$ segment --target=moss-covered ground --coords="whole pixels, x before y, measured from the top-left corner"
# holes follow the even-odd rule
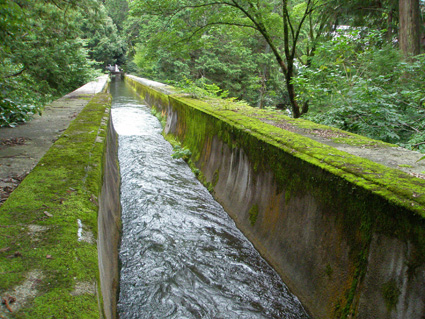
[[[110,95],[101,93],[95,96],[44,156],[33,170],[12,194],[0,209],[0,289],[2,298],[12,297],[8,307],[1,305],[1,318],[99,318],[101,311],[98,304],[99,285],[96,241],[97,235],[97,215],[98,207],[97,198],[99,194],[102,180],[102,167],[111,99]]]

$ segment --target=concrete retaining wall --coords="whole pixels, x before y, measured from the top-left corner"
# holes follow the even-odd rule
[[[118,138],[111,121],[108,129],[107,144],[104,161],[103,176],[103,182],[99,204],[98,223],[98,253],[101,289],[103,298],[103,306],[106,319],[110,319],[117,318],[117,306],[119,287],[119,266],[118,257],[121,229],[120,183],[118,157]]]
[[[111,96],[104,91],[106,78],[91,83],[55,102],[46,110],[48,125],[43,123],[44,117],[31,123],[39,125],[31,136],[31,125],[24,127],[29,133],[29,141],[20,147],[25,151],[34,150],[34,144],[41,140],[47,147],[39,162],[0,208],[0,294],[9,304],[0,306],[0,318],[116,318],[116,297],[118,285],[118,260],[117,251],[120,225],[119,180],[117,160],[117,140],[110,118]],[[57,140],[52,141],[50,135],[57,133]],[[60,122],[56,128],[54,120],[59,118]]]
[[[240,228],[269,262],[273,265],[293,292],[297,295],[314,318],[424,318],[425,312],[425,181],[401,171],[368,160],[316,141],[308,135],[318,131],[328,136],[347,137],[344,141],[332,139],[331,143],[360,150],[371,148],[383,154],[399,152],[394,146],[301,120],[286,119],[277,125],[274,118],[280,115],[219,101],[202,102],[173,92],[169,87],[127,75],[125,80],[151,105],[167,115],[166,134],[174,134],[192,153],[192,160],[203,173],[207,184],[215,197],[232,217]]]

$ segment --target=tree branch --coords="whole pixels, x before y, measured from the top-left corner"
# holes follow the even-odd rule
[[[3,78],[9,78],[13,77],[18,76],[23,73],[26,69],[26,67],[23,68],[23,69],[13,74],[8,75]]]
[[[425,142],[422,142],[412,145],[413,147],[417,147],[421,145],[425,144]]]
[[[290,56],[289,43],[289,28],[291,28],[289,19],[289,15],[287,5],[288,5],[287,0],[284,0],[283,3],[282,11],[284,38],[284,49],[287,62]]]
[[[284,19],[284,23],[286,23],[288,25],[291,32],[292,39],[294,39],[294,29],[292,23],[290,19],[289,12],[287,8],[287,1],[284,1],[283,11]],[[289,33],[288,35],[288,42],[289,40]]]
[[[264,24],[256,20],[254,16],[241,6],[237,2],[236,0],[232,0],[233,4],[232,6],[236,8],[242,12],[246,17],[252,21],[254,25],[256,30],[259,31],[269,45],[276,59],[282,70],[285,75],[288,73],[288,68],[284,61],[283,60],[277,48],[270,37]]]
[[[302,26],[308,16],[311,15],[312,12],[314,8],[310,8],[310,6],[312,2],[311,0],[308,0],[307,6],[303,16],[299,24],[294,38],[293,39],[293,45],[291,54],[291,58],[294,58],[295,55],[297,42],[302,28]]]
[[[197,34],[204,31],[206,29],[211,26],[218,25],[227,25],[241,27],[251,28],[255,30],[257,29],[252,25],[249,25],[241,24],[230,22],[211,22],[202,26],[197,27],[196,30],[192,31],[190,35],[174,43],[174,44],[178,44],[183,42],[187,42],[190,40]]]

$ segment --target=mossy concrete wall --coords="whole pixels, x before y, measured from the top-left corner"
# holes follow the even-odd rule
[[[121,231],[120,181],[118,158],[118,138],[111,121],[109,124],[105,155],[104,160],[103,177],[103,181],[99,203],[98,222],[98,257],[101,289],[103,298],[103,306],[106,319],[112,319],[117,318],[117,306],[119,287],[119,259],[118,255]]]
[[[306,137],[266,123],[263,119],[268,115],[260,110],[218,101],[204,102],[173,93],[168,87],[131,76],[126,76],[126,80],[147,102],[168,116],[164,134],[174,134],[192,153],[192,160],[203,173],[212,193],[236,222],[238,226],[279,273],[290,288],[300,299],[314,318],[424,318],[425,311],[425,181],[398,170],[390,168],[339,150]],[[353,145],[364,147],[379,145],[384,153],[392,146],[350,135]],[[335,133],[335,129],[326,128]]]
[[[42,158],[31,172],[0,208],[0,285],[1,297],[8,301],[8,305],[2,304],[0,311],[0,318],[114,318],[118,277],[117,242],[119,231],[119,183],[116,153],[116,136],[110,121],[111,96],[106,93],[99,93],[94,96]],[[88,99],[85,95],[74,99]],[[98,213],[100,209],[99,226],[98,231]]]

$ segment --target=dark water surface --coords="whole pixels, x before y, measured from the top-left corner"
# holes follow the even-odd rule
[[[123,231],[120,258],[122,264],[119,303],[119,318],[244,318],[308,318],[297,298],[290,294],[278,275],[262,258],[252,245],[236,227],[233,221],[196,178],[183,160],[171,158],[172,148],[161,136],[162,127],[158,121],[127,86],[120,82],[111,82],[111,92],[114,96],[112,115],[114,125],[119,135],[119,158],[122,182],[121,195]]]

